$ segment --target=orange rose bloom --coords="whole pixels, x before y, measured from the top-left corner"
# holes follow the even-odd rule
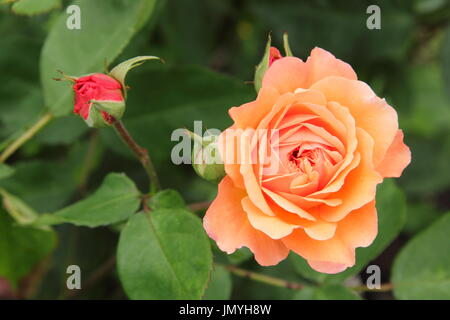
[[[218,186],[218,194],[204,216],[204,226],[209,236],[214,239],[221,250],[230,253],[245,245],[253,252],[257,262],[265,266],[274,265],[286,258],[290,250],[305,258],[311,267],[317,271],[327,273],[338,273],[355,264],[355,248],[370,246],[377,234],[377,214],[375,204],[376,186],[386,177],[399,177],[411,158],[409,149],[403,142],[403,133],[398,127],[397,113],[385,100],[378,97],[365,82],[358,81],[352,67],[321,48],[314,48],[306,62],[294,57],[286,57],[275,60],[265,74],[256,100],[228,110],[235,123],[220,136],[220,150],[227,174]],[[237,155],[248,157],[251,161],[239,161]]]

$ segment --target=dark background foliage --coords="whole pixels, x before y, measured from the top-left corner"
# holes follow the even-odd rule
[[[384,1],[336,0],[301,1],[297,0],[272,1],[268,0],[166,0],[159,3],[148,21],[113,62],[117,62],[139,55],[156,55],[165,59],[165,65],[150,62],[131,72],[127,80],[130,90],[124,122],[140,143],[148,149],[155,162],[163,187],[177,189],[188,203],[213,200],[217,187],[198,178],[190,166],[176,166],[170,162],[171,141],[170,134],[176,128],[192,128],[194,120],[203,120],[205,127],[224,129],[230,124],[227,108],[249,101],[255,97],[253,86],[245,82],[252,80],[255,66],[261,59],[268,34],[272,33],[273,43],[281,48],[283,32],[288,32],[292,51],[304,60],[315,46],[322,47],[353,66],[360,79],[368,83],[380,97],[384,97],[399,112],[399,122],[405,133],[405,143],[411,147],[413,161],[396,184],[400,187],[387,196],[407,199],[406,222],[399,225],[400,233],[394,232],[392,242],[373,262],[381,267],[383,282],[389,282],[394,259],[409,240],[441,218],[450,207],[450,2],[445,0]],[[16,171],[14,175],[0,182],[0,186],[24,200],[38,212],[53,212],[88,195],[97,188],[109,171],[124,172],[141,187],[145,187],[146,179],[142,170],[111,129],[91,130],[74,114],[54,120],[7,161]],[[16,296],[32,298],[125,298],[111,261],[119,237],[114,226],[93,229],[63,225],[56,227],[58,239],[53,253],[17,279]],[[48,12],[30,17],[11,12],[11,5],[0,4],[0,150],[4,148],[42,115],[43,110],[50,107],[45,99],[40,80],[40,55],[47,34],[69,2],[63,1],[62,5]],[[207,293],[215,297],[280,299],[293,298],[321,298],[320,293],[305,291],[302,295],[285,288],[275,288],[246,279],[231,277],[224,269],[217,273],[216,292]],[[256,265],[244,249],[229,259],[214,249],[215,260],[240,265],[245,268],[293,281],[322,281],[304,274],[301,262],[291,258],[275,267],[263,268]],[[79,264],[88,282],[82,291],[74,293],[65,289],[66,267],[71,264]],[[381,7],[381,30],[366,29],[367,6],[375,3]],[[395,296],[389,293],[364,293],[363,297],[373,299],[390,299]],[[363,268],[351,281],[368,278]],[[12,294],[0,283],[0,294],[8,298]],[[386,208],[397,214],[395,198]],[[448,238],[440,245],[450,249]],[[448,267],[442,281],[449,281]]]

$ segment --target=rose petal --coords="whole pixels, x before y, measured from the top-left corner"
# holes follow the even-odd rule
[[[277,217],[269,216],[265,214],[255,206],[252,202],[249,197],[244,197],[241,202],[242,206],[248,217],[250,223],[254,228],[263,232],[271,238],[274,239],[280,239],[290,234],[294,229],[298,227],[297,225],[290,224],[283,221]]]
[[[288,236],[282,239],[283,242],[287,247],[307,260],[331,262],[341,264],[348,266],[353,266],[355,262],[355,252],[346,243],[336,236],[327,240],[316,240],[307,235],[303,229],[296,229]]]
[[[251,155],[253,148],[255,135],[247,134],[249,135],[241,135],[241,141],[246,145],[250,147],[243,148],[242,152],[244,155],[240,167],[240,172],[243,178],[244,184],[249,197],[256,206],[262,211],[266,214],[270,216],[275,216],[265,199],[261,189],[261,181],[257,177],[255,173],[255,167],[258,166],[252,164],[250,159],[253,159]]]
[[[379,173],[384,177],[400,177],[403,171],[408,165],[411,161],[411,153],[409,148],[404,144],[403,139],[403,134],[402,130],[398,130],[396,135],[391,145],[387,151],[385,156],[381,163],[376,168]]]
[[[318,197],[323,198],[323,196],[337,191],[341,188],[348,173],[360,163],[359,155],[355,152],[358,142],[356,136],[356,132],[355,121],[348,109],[335,102],[328,103],[328,108],[339,122],[344,126],[346,131],[344,140],[346,145],[345,155],[339,166],[332,177],[323,189],[318,191],[311,195],[314,198]]]
[[[283,209],[289,212],[294,213],[303,218],[308,220],[315,221],[316,219],[314,216],[309,213],[298,206],[291,202],[274,192],[268,189],[263,187],[262,190],[279,206]]]
[[[357,76],[356,74],[350,65],[337,58],[326,50],[317,47],[312,50],[305,64],[307,69],[308,75],[306,82],[306,86],[308,87],[320,80],[326,77],[331,76],[338,76],[353,80],[357,80]]]
[[[224,163],[224,168],[226,173],[233,181],[235,186],[239,188],[244,189],[245,188],[243,179],[240,173],[240,165],[238,161],[240,146],[240,134],[237,129],[234,125],[229,128],[221,133],[218,140],[218,148],[221,158]]]
[[[242,105],[238,107],[232,107],[229,111],[230,116],[234,120],[236,128],[256,128],[256,127],[262,119],[272,108],[276,101],[279,96],[278,92],[273,88],[261,88],[259,92],[256,100]]]
[[[363,130],[357,127],[357,136],[359,142],[357,151],[361,156],[361,161],[359,165],[347,175],[345,182],[340,190],[331,194],[333,198],[343,199],[342,205],[335,207],[322,206],[313,208],[309,211],[314,214],[319,214],[322,219],[331,222],[339,221],[352,211],[361,207],[371,201],[375,198],[377,184],[382,182],[382,178],[378,172],[373,168],[372,157],[373,139]]]
[[[306,79],[307,75],[307,71],[304,63],[301,59],[294,57],[284,57],[274,62],[265,73],[262,83],[262,87],[272,87],[278,90],[279,94],[283,94],[287,92],[294,92],[298,88],[305,88]]]
[[[347,269],[349,267],[344,264],[334,263],[330,262],[318,261],[307,260],[307,261],[311,268],[318,272],[330,274],[334,274],[339,273]]]
[[[336,234],[346,243],[353,248],[369,246],[374,240],[377,234],[378,229],[377,218],[377,211],[375,205],[375,201],[371,201],[362,207],[353,211],[349,214],[341,221],[338,224]]]
[[[246,195],[244,191],[234,187],[232,180],[226,176],[219,185],[217,196],[207,211],[203,220],[203,226],[210,237],[215,240],[220,249],[230,254],[242,246],[246,246],[253,252],[258,263],[264,266],[275,265],[286,258],[289,251],[280,240],[273,240],[262,232],[255,229],[251,226],[248,220],[247,215],[241,206],[241,201]]]
[[[327,97],[328,101],[335,101],[348,108],[356,122],[356,126],[365,130],[373,139],[375,143],[373,156],[375,167],[382,161],[398,130],[397,112],[382,99],[378,98],[369,86],[364,82],[337,77],[327,77],[312,85],[312,89],[321,91]]]
[[[336,223],[332,223],[321,220],[313,223],[312,226],[305,228],[304,229],[307,235],[312,238],[318,240],[327,240],[331,238],[335,235],[336,227],[337,229],[337,225]]]

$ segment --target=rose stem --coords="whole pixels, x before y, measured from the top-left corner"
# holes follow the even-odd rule
[[[193,203],[188,205],[189,209],[192,211],[198,211],[206,209],[211,205],[211,201],[205,201],[203,202]]]
[[[294,290],[300,290],[305,287],[303,284],[296,282],[290,282],[283,279],[278,278],[269,276],[259,273],[239,268],[232,265],[225,265],[215,264],[221,266],[232,273],[238,276],[256,281],[270,285],[286,288]],[[387,292],[393,290],[393,286],[391,283],[381,284],[380,289],[371,289],[363,285],[352,287],[348,288],[358,292]]]
[[[18,149],[38,132],[53,118],[52,114],[48,113],[43,116],[17,139],[11,144],[6,148],[0,156],[0,163],[4,162]]]
[[[88,147],[86,154],[83,161],[82,171],[80,175],[79,183],[78,188],[81,194],[85,195],[87,186],[91,171],[94,169],[94,165],[95,157],[97,156],[98,144],[99,137],[98,136],[98,131],[92,131],[89,138]]]
[[[269,276],[255,272],[239,268],[232,265],[226,265],[228,266],[223,266],[225,269],[238,276],[246,278],[267,284],[280,287],[287,288],[295,290],[301,290],[305,285],[298,283],[294,282],[290,282],[285,280]]]
[[[138,145],[129,133],[121,121],[116,121],[113,125],[116,131],[123,141],[137,157],[143,166],[150,180],[150,191],[152,195],[159,190],[160,186],[158,178],[154,167],[146,149]]]

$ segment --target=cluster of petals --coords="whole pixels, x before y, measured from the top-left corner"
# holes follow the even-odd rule
[[[295,57],[275,57],[265,74],[256,100],[230,109],[229,114],[235,123],[221,134],[219,146],[227,174],[219,184],[217,196],[207,211],[203,223],[208,234],[224,252],[231,253],[243,246],[248,247],[253,253],[257,262],[264,266],[276,265],[292,251],[304,258],[313,269],[326,273],[338,273],[355,264],[355,248],[370,246],[377,234],[377,212],[375,204],[376,187],[387,177],[399,177],[411,158],[409,149],[403,142],[403,134],[398,125],[397,112],[383,99],[378,97],[366,83],[359,81],[352,67],[323,49],[315,48],[305,62]],[[253,161],[239,161],[236,157],[244,152]]]

